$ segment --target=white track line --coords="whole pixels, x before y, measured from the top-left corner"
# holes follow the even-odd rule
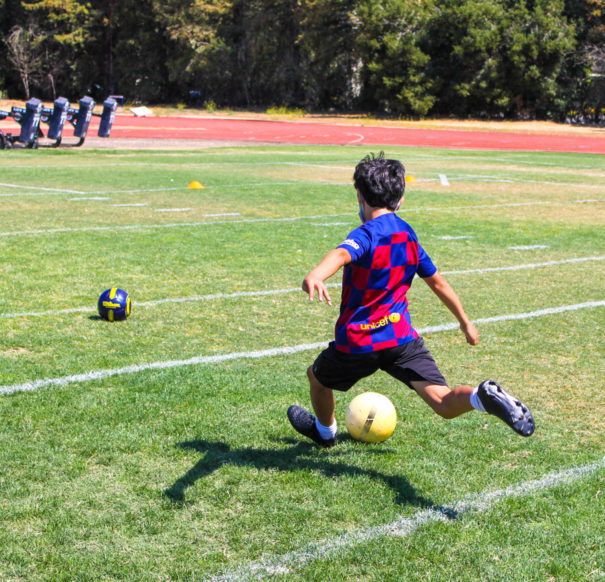
[[[198,356],[183,360],[166,360],[137,365],[132,365],[119,368],[91,371],[79,374],[60,377],[35,380],[19,384],[0,386],[0,395],[8,395],[20,392],[32,392],[47,386],[64,386],[74,383],[81,383],[120,375],[129,374],[153,370],[162,370],[194,365],[212,364],[241,359],[254,359],[284,355],[288,355],[304,351],[316,350],[324,347],[328,344],[324,341],[315,343],[273,348],[258,351],[238,352],[208,356]],[[526,313],[503,315],[473,320],[477,324],[526,319],[578,310],[605,306],[605,300],[601,300],[546,309]],[[459,328],[459,323],[448,323],[437,326],[432,326],[416,330],[420,334],[435,333]]]
[[[173,303],[180,303],[208,301],[223,299],[277,295],[300,292],[300,287],[268,290],[227,293],[221,293],[199,296],[169,298],[133,303],[137,308]],[[600,261],[605,260],[604,256],[584,257],[548,261],[544,262],[497,267],[489,267],[476,269],[447,271],[442,272],[443,275],[476,274],[481,274],[493,272],[522,270],[593,261]],[[58,310],[52,310],[36,312],[26,312],[0,313],[0,318],[34,317],[74,313],[83,313],[92,311],[90,307],[77,307]],[[333,288],[340,287],[341,283],[328,283],[328,287]]]
[[[291,217],[271,218],[257,218],[223,221],[210,221],[156,224],[145,224],[85,227],[70,227],[22,231],[0,232],[0,237],[5,237],[27,235],[38,235],[77,232],[83,232],[133,230],[144,230],[168,228],[209,226],[228,224],[277,222],[283,222],[347,216],[352,217],[352,213]],[[515,203],[507,203],[474,205],[419,208],[403,208],[400,212],[404,214],[412,212],[447,212],[453,210],[485,209],[511,207],[523,207],[541,205],[574,204],[601,203],[601,199],[584,199],[580,200],[550,201],[542,201]]]
[[[605,456],[595,462],[560,471],[551,472],[538,479],[519,483],[502,489],[477,493],[466,496],[448,506],[431,507],[417,511],[409,517],[402,517],[389,523],[373,527],[356,529],[338,537],[311,543],[301,548],[279,556],[265,557],[253,562],[246,563],[216,576],[207,578],[207,582],[240,582],[246,580],[258,580],[278,575],[293,574],[295,570],[302,568],[313,562],[346,552],[359,545],[389,536],[406,537],[424,525],[436,522],[454,523],[464,514],[487,513],[498,502],[513,498],[527,497],[537,492],[572,483],[591,476],[605,468]]]

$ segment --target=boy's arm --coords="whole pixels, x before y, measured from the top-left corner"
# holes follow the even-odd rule
[[[479,336],[477,329],[469,319],[464,310],[460,300],[454,290],[440,273],[436,272],[435,274],[424,279],[427,284],[442,302],[453,314],[460,323],[460,328],[466,336],[466,341],[471,345],[477,345]]]
[[[311,302],[313,299],[316,290],[319,301],[323,301],[324,296],[327,303],[331,306],[332,302],[328,291],[324,281],[336,273],[342,267],[350,263],[352,259],[350,253],[345,249],[340,247],[330,251],[322,260],[305,278],[302,284],[302,288],[308,295]]]

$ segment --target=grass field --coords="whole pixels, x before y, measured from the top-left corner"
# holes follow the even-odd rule
[[[309,405],[305,370],[331,336],[337,308],[309,301],[298,289],[306,272],[357,225],[357,207],[351,180],[354,164],[370,150],[349,147],[263,147],[196,150],[187,152],[59,150],[1,152],[0,235],[3,292],[0,297],[0,580],[164,580],[421,581],[473,580],[605,581],[605,404],[603,352],[605,245],[604,236],[605,164],[602,156],[397,148],[385,153],[402,160],[413,177],[400,215],[411,223],[427,251],[458,293],[482,337],[478,347],[467,346],[451,315],[418,279],[409,294],[411,315],[450,384],[477,383],[492,376],[532,408],[537,430],[529,440],[519,437],[496,418],[475,412],[451,421],[440,419],[406,387],[379,373],[337,397],[340,445],[323,451],[298,438],[284,415],[289,404]],[[399,424],[393,436],[381,445],[361,445],[344,434],[344,412],[351,397],[369,389],[387,394],[398,408]],[[130,292],[134,312],[127,321],[111,324],[96,316],[98,294],[114,285]],[[204,183],[205,189],[187,189],[193,179]]]

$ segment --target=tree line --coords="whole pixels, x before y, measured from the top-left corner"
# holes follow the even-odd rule
[[[287,107],[315,111],[366,111],[401,117],[454,115],[464,117],[563,119],[572,114],[598,122],[605,106],[605,1],[597,0],[119,0],[0,0],[0,94],[11,99],[35,96],[49,100],[61,95],[75,99],[87,93],[99,100],[110,94],[123,94],[128,102],[156,103],[183,102],[235,108]]]

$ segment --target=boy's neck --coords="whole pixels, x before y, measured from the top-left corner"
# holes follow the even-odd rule
[[[395,212],[387,208],[381,208],[371,207],[365,204],[364,212],[365,222],[368,222],[382,215],[387,214],[391,214]]]
[[[400,207],[403,202],[404,198],[402,197],[397,205],[396,210],[392,210],[386,207],[373,207],[368,204],[367,203],[359,191],[357,191],[358,200],[360,207],[360,219],[363,211],[363,223],[368,222],[382,215],[396,212]]]
[[[378,208],[368,207],[368,210],[370,210],[370,215],[369,220],[371,220],[385,214],[393,213],[394,211],[391,210],[387,208]]]

